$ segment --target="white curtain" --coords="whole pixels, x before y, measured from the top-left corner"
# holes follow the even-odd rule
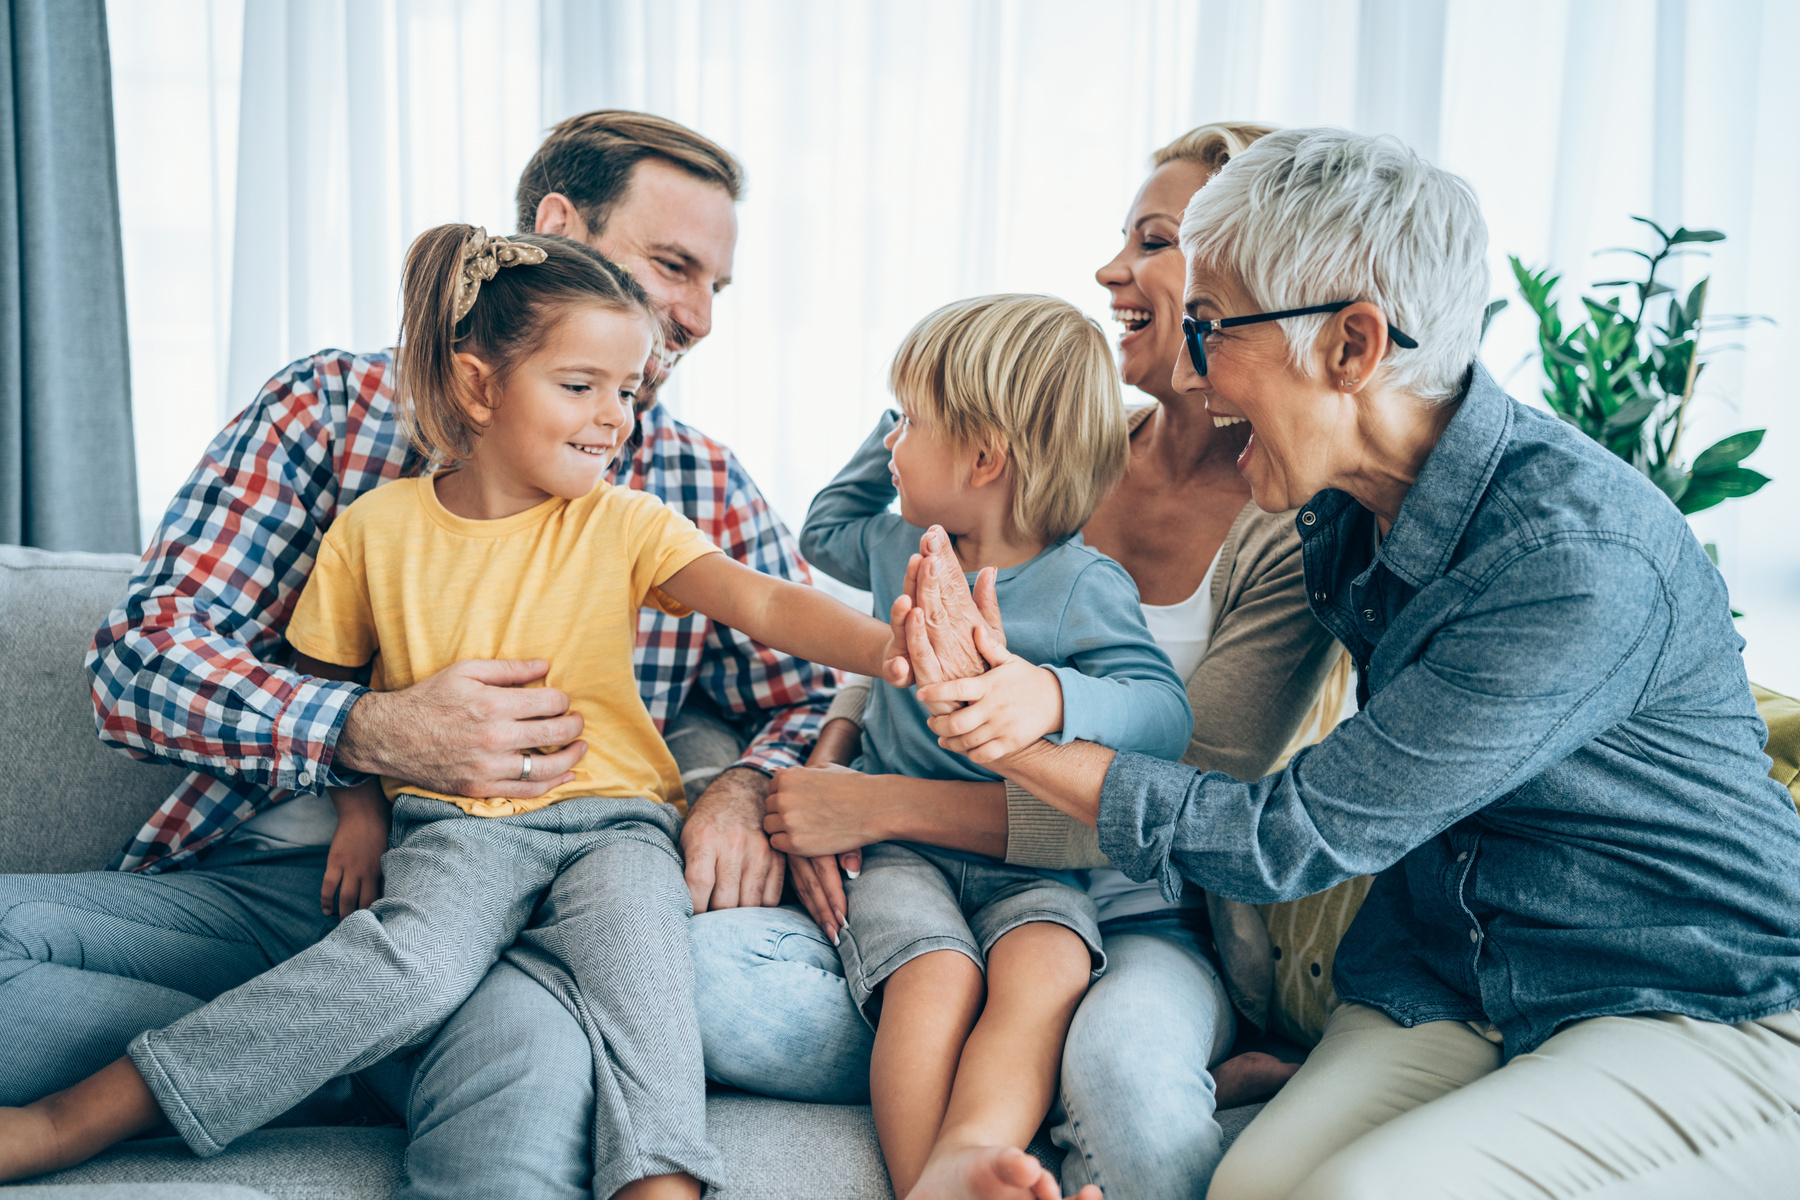
[[[903,332],[934,305],[994,290],[1056,292],[1105,320],[1106,298],[1091,273],[1115,251],[1120,220],[1154,147],[1199,122],[1235,118],[1392,132],[1476,185],[1490,223],[1495,296],[1513,293],[1506,253],[1559,268],[1574,286],[1621,273],[1597,248],[1643,244],[1631,213],[1728,232],[1713,258],[1683,263],[1688,280],[1712,272],[1714,309],[1774,316],[1714,361],[1693,441],[1748,426],[1771,429],[1756,465],[1777,483],[1695,519],[1696,530],[1719,546],[1756,679],[1800,693],[1800,544],[1781,517],[1800,502],[1800,415],[1786,398],[1784,368],[1800,348],[1800,239],[1793,129],[1800,125],[1800,6],[1781,0],[1361,0],[917,0],[137,0],[112,7],[144,513],[152,520],[215,428],[282,363],[326,345],[371,349],[393,340],[400,259],[412,235],[452,218],[512,229],[512,184],[550,123],[602,105],[650,109],[697,127],[740,154],[749,171],[734,285],[720,300],[714,335],[686,360],[665,398],[679,416],[734,447],[791,526],[886,404],[885,362]],[[1536,400],[1530,319],[1516,302],[1491,331],[1485,358],[1516,396]],[[156,253],[178,234],[190,248],[175,280]]]

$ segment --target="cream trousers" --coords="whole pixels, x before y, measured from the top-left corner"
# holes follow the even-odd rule
[[[1500,1049],[1462,1022],[1438,1021],[1405,1028],[1373,1008],[1349,1003],[1336,1010],[1310,1059],[1229,1149],[1212,1181],[1207,1200],[1406,1200],[1428,1197],[1637,1200],[1800,1197],[1800,1011],[1733,1026],[1662,1014],[1578,1021],[1501,1069]]]

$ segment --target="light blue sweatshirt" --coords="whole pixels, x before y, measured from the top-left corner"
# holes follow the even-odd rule
[[[1085,546],[1078,532],[1051,545],[1026,563],[997,572],[997,592],[1009,651],[1057,673],[1063,691],[1064,725],[1051,741],[1085,740],[1173,761],[1185,752],[1193,728],[1185,686],[1145,627],[1135,582],[1115,561]],[[906,567],[924,532],[888,510],[896,496],[883,440],[898,421],[890,411],[840,474],[813,500],[800,539],[802,552],[813,565],[846,584],[873,592],[876,614],[884,616],[903,586]],[[877,680],[865,712],[861,770],[930,779],[993,781],[999,776],[940,746],[926,723],[928,714],[910,690],[897,689]]]

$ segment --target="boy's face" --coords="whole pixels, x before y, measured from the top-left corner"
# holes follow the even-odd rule
[[[900,402],[902,421],[883,441],[891,453],[890,470],[900,498],[902,518],[910,524],[923,528],[937,523],[953,535],[969,531],[978,501],[975,489],[969,486],[970,469],[976,452],[971,448],[960,447],[915,417],[915,408],[903,397]]]

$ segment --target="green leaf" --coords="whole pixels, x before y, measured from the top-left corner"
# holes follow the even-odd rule
[[[1609,442],[1628,432],[1636,432],[1660,402],[1660,396],[1641,396],[1622,405],[1606,419],[1601,431],[1602,440]]]
[[[1484,339],[1487,331],[1494,317],[1508,306],[1509,302],[1506,298],[1502,297],[1493,300],[1486,306],[1482,320],[1480,337]]]
[[[1726,499],[1751,495],[1769,482],[1768,477],[1748,468],[1734,467],[1726,472],[1694,478],[1676,505],[1683,514],[1691,514],[1711,507]]]
[[[1672,240],[1669,234],[1655,221],[1646,217],[1633,215],[1630,219],[1647,225],[1659,235],[1666,244]]]
[[[1698,324],[1704,308],[1705,298],[1710,277],[1705,277],[1696,283],[1689,293],[1684,306],[1685,314],[1690,325]]]
[[[1694,461],[1692,467],[1693,474],[1697,476],[1708,476],[1718,474],[1733,468],[1757,449],[1767,431],[1760,429],[1742,432],[1724,438],[1702,452]]]
[[[1665,465],[1652,472],[1650,478],[1672,501],[1679,505],[1690,484],[1689,473],[1672,465]]]
[[[1708,229],[1690,230],[1685,227],[1681,227],[1672,236],[1668,236],[1669,244],[1677,244],[1695,242],[1709,243],[1725,240],[1726,236],[1723,232]]]

